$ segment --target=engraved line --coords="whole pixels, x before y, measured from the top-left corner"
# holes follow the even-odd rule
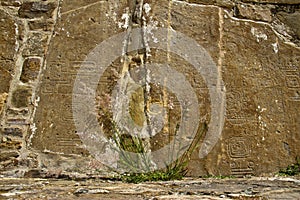
[[[100,3],[104,3],[104,1],[99,1],[92,3],[75,9],[74,9],[61,13],[61,16],[67,14],[71,13],[72,12],[79,11],[77,10],[85,9],[92,6],[96,5]]]

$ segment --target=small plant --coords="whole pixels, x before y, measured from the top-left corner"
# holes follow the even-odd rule
[[[125,182],[132,183],[138,183],[148,181],[158,181],[179,180],[183,178],[187,173],[187,166],[191,158],[192,154],[198,146],[201,136],[203,132],[207,131],[207,125],[204,123],[198,130],[196,135],[192,143],[186,152],[174,162],[168,165],[165,169],[157,170],[153,170],[153,164],[151,160],[149,152],[147,150],[147,142],[142,139],[135,136],[131,136],[120,134],[120,130],[115,126],[113,128],[115,133],[112,138],[117,147],[116,149],[120,155],[120,159],[119,161],[122,166],[126,168],[129,172],[120,175],[120,179]],[[136,157],[126,153],[127,152],[131,152],[138,153],[139,158]],[[141,172],[137,172],[136,173],[137,169],[145,169]],[[173,154],[175,152],[169,152]]]
[[[283,169],[279,171],[279,175],[284,176],[294,176],[300,174],[300,159],[298,158],[296,158],[296,163],[288,166],[286,169]]]

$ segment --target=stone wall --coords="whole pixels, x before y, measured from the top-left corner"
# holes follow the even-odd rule
[[[189,167],[191,175],[232,175],[239,176],[272,174],[292,163],[300,156],[300,13],[300,0],[189,0],[185,1],[149,0],[115,0],[111,1],[93,0],[46,0],[42,1],[14,0],[0,0],[0,35],[0,117],[1,128],[0,141],[0,172],[6,176],[56,176],[63,173],[76,174],[96,174],[108,171],[102,162],[113,158],[98,155],[97,151],[105,153],[106,149],[97,149],[96,143],[82,135],[89,125],[78,128],[74,122],[75,102],[79,104],[74,97],[76,81],[87,72],[88,81],[83,78],[81,83],[87,83],[94,72],[101,73],[101,77],[90,83],[93,87],[85,85],[86,91],[97,88],[93,101],[101,131],[108,137],[111,133],[113,121],[128,131],[134,130],[126,120],[131,120],[141,133],[144,126],[161,129],[147,140],[153,153],[170,142],[169,138],[176,138],[176,127],[191,126],[207,123],[209,127],[207,133],[202,135],[197,149],[192,156]],[[198,44],[202,57],[198,58],[188,41],[180,47],[172,38],[176,32],[181,33],[178,38],[190,38]],[[115,40],[110,37],[124,33],[137,33],[137,29],[142,31],[140,35],[126,39],[118,46],[113,46]],[[96,67],[101,63],[94,57],[100,52],[104,53],[102,60],[113,60],[107,68]],[[184,107],[185,101],[180,95],[196,101],[197,105]],[[103,51],[96,51],[99,44],[105,45],[105,41],[109,41],[108,48]],[[128,98],[122,89],[124,85],[132,90]],[[167,30],[165,37],[159,37],[157,30]],[[86,124],[90,123],[85,111],[81,111]],[[165,39],[167,45],[164,47],[154,46]],[[150,67],[155,63],[160,63],[168,68]],[[184,111],[189,111],[190,115],[182,117]],[[199,68],[192,63],[198,59]],[[190,96],[189,89],[193,91],[194,99]],[[123,112],[123,103],[129,107]],[[132,47],[136,42],[140,49]],[[189,51],[184,54],[177,53],[184,50]],[[156,111],[165,114],[154,115]],[[189,108],[195,109],[192,113]],[[118,57],[112,57],[117,53]]]

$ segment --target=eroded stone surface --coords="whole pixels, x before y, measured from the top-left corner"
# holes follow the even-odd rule
[[[43,2],[24,2],[21,6],[19,10],[19,16],[23,18],[34,18],[38,17],[51,18],[52,15],[54,10],[56,7],[55,3],[51,2],[50,3],[41,1]]]
[[[16,43],[15,22],[9,15],[4,12],[0,12],[0,20],[1,18],[0,25],[0,50],[1,48],[0,57],[0,83],[1,81],[0,89],[0,93],[4,92],[8,93],[9,88],[11,79],[12,79],[13,73],[13,62],[15,52],[17,47]]]
[[[26,58],[23,64],[22,73],[20,79],[23,83],[24,82],[34,81],[37,77],[38,76],[41,65],[41,60],[38,58]]]
[[[19,108],[23,107],[27,107],[28,103],[29,105],[31,95],[31,91],[30,88],[24,87],[20,87],[18,88],[13,92],[12,97],[12,103],[15,107]]]
[[[198,150],[193,154],[190,166],[190,175],[221,174],[238,176],[257,175],[275,172],[293,162],[299,154],[299,86],[299,62],[300,54],[299,49],[284,43],[276,34],[268,24],[234,18],[222,8],[209,6],[202,6],[176,1],[171,4],[161,1],[153,1],[146,4],[152,9],[145,10],[144,17],[144,22],[137,20],[133,22],[132,27],[138,27],[143,23],[150,27],[170,27],[192,38],[202,46],[209,53],[218,69],[219,79],[223,81],[226,92],[226,108],[225,123],[220,137],[215,147],[204,158],[199,159]],[[62,5],[62,12],[55,29],[55,36],[52,40],[45,70],[39,95],[40,99],[34,121],[36,128],[32,131],[29,143],[33,149],[68,154],[89,155],[88,151],[82,146],[82,142],[76,133],[72,113],[72,92],[77,70],[82,66],[87,67],[94,67],[97,63],[83,62],[88,53],[100,43],[113,35],[121,32],[130,25],[127,18],[128,14],[126,1],[115,5],[105,2],[93,2],[89,4],[81,2],[71,5],[64,1]],[[187,80],[193,87],[200,103],[199,111],[201,115],[200,121],[210,123],[212,110],[211,103],[216,100],[210,99],[208,93],[211,88],[207,88],[204,81],[206,77],[199,76],[188,63],[172,54],[157,50],[151,50],[151,56],[142,57],[143,61],[134,57],[135,52],[130,52],[128,69],[139,67],[142,62],[155,63],[168,63],[171,68],[185,75]],[[99,121],[108,137],[111,133],[113,113],[110,106],[114,90],[124,70],[124,61],[116,60],[105,72],[100,79],[97,93],[100,104]],[[178,102],[172,92],[168,92],[175,110],[166,112],[174,118],[169,118],[169,129],[163,128],[161,132],[149,140],[153,152],[168,144],[168,133],[173,137],[176,126],[180,121],[180,106],[176,107]],[[258,8],[253,5],[238,5],[241,17],[269,22],[272,20],[271,5]],[[129,112],[134,122],[141,126],[146,120],[147,116],[143,114],[145,93],[136,91],[130,99]],[[164,105],[164,89],[150,84],[152,98],[150,102],[159,105]],[[138,73],[131,71],[130,78],[135,81],[142,77]],[[207,138],[203,135],[200,142],[205,144]],[[123,48],[121,43],[117,48]],[[99,148],[99,152],[105,151]]]
[[[115,165],[113,152],[104,157],[97,154],[109,151],[94,144],[100,137],[85,141],[83,137],[87,137],[75,127],[73,114],[74,99],[72,99],[76,77],[81,66],[88,71],[82,74],[82,79],[89,79],[89,72],[100,63],[85,60],[91,51],[103,41],[108,41],[113,35],[137,28],[147,28],[134,38],[121,40],[119,45],[105,48],[103,60],[109,60],[118,51],[120,56],[111,62],[103,72],[99,82],[91,80],[85,86],[84,91],[90,91],[90,85],[98,84],[91,112],[97,115],[97,123],[103,130],[104,134],[108,139],[115,131],[115,124],[125,134],[123,138],[130,141],[131,134],[151,135],[151,138],[143,138],[143,142],[153,153],[170,144],[186,120],[189,125],[207,123],[211,129],[213,121],[219,119],[217,113],[225,119],[224,127],[219,131],[203,134],[200,139],[199,146],[192,156],[189,166],[189,175],[197,176],[206,174],[244,176],[274,173],[292,163],[299,154],[300,111],[299,32],[299,0],[245,0],[241,1],[223,0],[213,0],[165,1],[161,0],[143,1],[128,1],[124,0],[112,1],[83,0],[77,1],[34,1],[1,0],[0,75],[0,113],[4,117],[1,121],[0,148],[6,152],[1,158],[1,170],[28,167],[27,177],[51,176],[57,177],[64,172],[84,173],[88,171],[92,173],[104,173],[105,167],[101,161]],[[186,52],[180,55],[170,52],[174,46],[171,30],[175,30],[191,38],[205,50],[212,59],[211,69],[201,74],[189,61],[195,51],[190,45],[183,44],[180,48]],[[158,28],[165,28],[169,30],[164,37],[168,44],[162,49],[149,48],[149,44],[155,44],[160,38],[152,34]],[[215,87],[226,93],[226,102],[224,110],[215,110],[213,104],[221,104],[225,101],[219,98],[212,98],[211,91]],[[185,95],[187,101],[180,100],[179,94],[195,94],[198,108],[188,113],[190,95]],[[181,117],[185,113],[192,114],[199,112],[199,119],[190,119]],[[132,47],[137,41],[142,49],[130,52],[125,52]],[[6,175],[21,176],[22,170],[6,172]],[[88,129],[95,122],[88,117],[84,126]],[[207,81],[214,76],[218,77],[216,83],[208,85]],[[167,152],[156,155],[157,159],[168,157]],[[214,147],[206,152],[202,148],[204,144]],[[182,87],[170,89],[173,83],[180,83]],[[189,141],[189,130],[182,141]],[[162,75],[164,79],[160,84],[155,83]],[[161,68],[153,67],[153,63],[159,63]],[[161,199],[174,198],[162,196]],[[150,33],[148,40],[144,37]],[[41,79],[37,78],[41,71]],[[130,123],[135,124],[136,130]]]
[[[188,199],[192,200],[201,199],[209,200],[234,199],[274,200],[289,199],[299,199],[299,180],[288,178],[278,178],[268,179],[264,178],[240,179],[185,179],[181,181],[154,182],[150,182],[138,184],[129,184],[116,181],[107,181],[99,179],[87,180],[70,180],[48,179],[9,179],[1,178],[0,187],[0,195],[1,199],[45,199],[43,198],[52,199],[62,198],[65,199],[106,199],[119,200],[123,199],[146,200],[151,200],[155,199],[164,200],[169,199],[173,200]]]

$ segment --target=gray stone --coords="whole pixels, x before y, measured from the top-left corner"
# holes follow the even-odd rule
[[[22,138],[23,134],[21,129],[19,128],[3,128],[3,135],[7,136],[11,136],[20,137]]]
[[[299,40],[300,40],[300,11],[295,11],[297,12],[291,13],[281,12],[277,13],[277,17],[284,23],[292,29],[294,33],[296,38]]]

